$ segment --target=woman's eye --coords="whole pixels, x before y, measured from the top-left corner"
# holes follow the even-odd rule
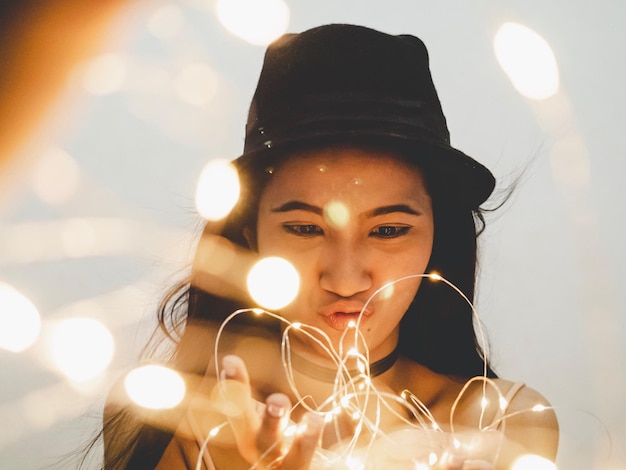
[[[379,226],[370,232],[370,236],[381,238],[393,238],[401,236],[405,234],[410,230],[411,226]]]
[[[320,235],[324,233],[322,229],[318,226],[313,224],[284,224],[283,226],[285,230],[289,233],[301,236],[311,236]]]

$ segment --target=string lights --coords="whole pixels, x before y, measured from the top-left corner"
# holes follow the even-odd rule
[[[437,273],[406,276],[378,289],[365,304],[356,322],[352,322],[342,333],[336,349],[329,335],[319,328],[299,322],[293,322],[273,312],[258,308],[252,308],[235,311],[224,320],[217,333],[214,349],[216,377],[221,377],[214,391],[225,401],[241,399],[233,397],[231,384],[224,380],[219,363],[221,339],[231,320],[241,315],[269,316],[283,324],[281,343],[281,359],[290,390],[295,399],[292,411],[299,407],[322,416],[326,429],[335,433],[335,438],[340,444],[331,449],[317,449],[313,459],[311,469],[364,469],[393,468],[430,469],[458,455],[484,454],[485,448],[492,447],[491,461],[496,461],[502,444],[501,433],[496,431],[511,417],[523,413],[541,412],[552,408],[542,405],[506,414],[508,403],[495,381],[487,377],[487,352],[485,348],[483,376],[472,378],[465,383],[452,405],[448,423],[439,423],[425,404],[408,389],[398,395],[379,389],[371,376],[369,353],[360,325],[363,312],[376,295],[386,291],[388,287],[409,279],[424,278],[447,284],[470,304],[473,314],[480,325],[478,314],[471,303],[458,288]],[[299,390],[295,378],[290,338],[294,332],[304,336],[319,348],[335,367],[336,372],[332,386],[332,391],[324,401],[317,403]],[[477,382],[482,383],[481,415],[475,434],[469,435],[465,432],[457,432],[455,426],[455,414],[460,401],[466,394],[471,385]],[[496,393],[498,406],[504,413],[490,424],[484,424],[484,413],[488,406],[487,388],[492,388]],[[288,442],[294,435],[306,431],[306,424],[291,422],[284,427],[283,438]],[[339,429],[339,416],[349,416],[353,421],[353,434],[345,441]],[[210,441],[227,425],[227,421],[211,429],[202,444],[197,469]],[[391,413],[402,425],[390,431],[384,430],[381,425],[383,413]],[[403,442],[409,439],[412,445],[400,447],[397,439],[401,434]],[[344,347],[347,336],[354,337],[350,348]],[[533,468],[520,461],[515,469]],[[479,325],[479,336],[484,339],[484,335]]]

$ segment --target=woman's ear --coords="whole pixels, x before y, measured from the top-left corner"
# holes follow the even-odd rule
[[[249,226],[246,226],[243,231],[243,235],[247,242],[250,249],[255,251],[258,249],[257,245],[256,232],[252,230]]]

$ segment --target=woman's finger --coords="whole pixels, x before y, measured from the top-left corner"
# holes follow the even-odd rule
[[[242,359],[233,355],[223,357],[222,364],[221,380],[225,382],[218,385],[227,396],[224,398],[237,401],[234,405],[236,411],[228,415],[229,423],[233,431],[239,452],[247,461],[252,462],[256,460],[259,454],[256,445],[256,437],[261,425],[261,420],[256,409],[256,402],[252,399],[248,372]]]
[[[266,401],[266,405],[261,424],[256,440],[257,449],[260,451],[263,462],[271,462],[282,456],[284,447],[284,438],[283,433],[289,419],[291,404],[289,398],[283,394],[277,393],[269,396]]]
[[[323,429],[323,421],[322,417],[312,412],[307,412],[298,425],[298,429],[291,446],[284,458],[282,468],[286,469],[301,470],[305,470],[309,468],[315,451],[318,445]]]

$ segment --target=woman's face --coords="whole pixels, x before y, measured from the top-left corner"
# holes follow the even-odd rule
[[[301,289],[295,301],[280,311],[285,318],[320,328],[327,333],[337,349],[340,336],[351,322],[356,322],[367,301],[380,288],[390,282],[410,275],[423,274],[431,255],[434,228],[431,200],[420,171],[390,153],[353,148],[336,147],[292,156],[276,170],[261,196],[256,238],[258,249],[262,256],[280,256],[290,261],[301,275]],[[421,278],[412,278],[398,283],[375,296],[364,311],[359,326],[367,342],[371,360],[379,359],[393,350],[398,341],[399,323],[417,291]]]

